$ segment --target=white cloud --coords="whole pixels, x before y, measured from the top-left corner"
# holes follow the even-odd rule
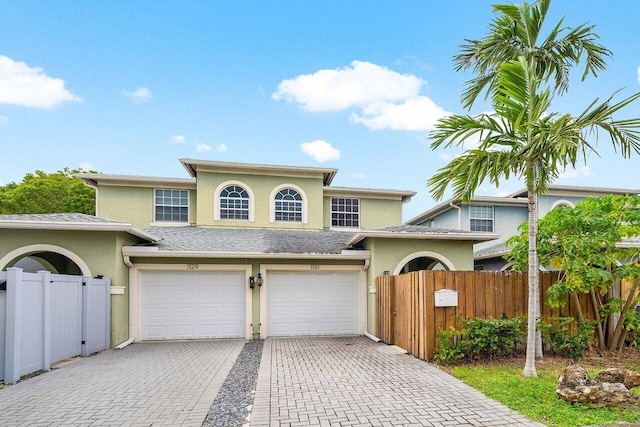
[[[577,168],[573,168],[566,170],[561,174],[560,174],[559,178],[564,179],[574,179],[587,176],[593,176],[595,175],[588,166],[584,166]]]
[[[180,144],[185,143],[186,140],[184,136],[182,135],[176,135],[171,137],[170,142],[176,144]]]
[[[197,143],[195,146],[197,151],[200,152],[207,152],[212,150],[212,147],[204,143]]]
[[[8,118],[4,117],[5,116],[0,116],[0,126],[2,126],[8,122]]]
[[[365,179],[366,177],[367,176],[363,173],[352,173],[351,175],[350,173],[350,178],[353,179]]]
[[[386,129],[420,131],[433,129],[438,119],[450,114],[450,113],[438,106],[430,99],[424,96],[418,96],[406,100],[400,104],[396,104],[389,102],[379,102],[365,106],[362,110],[362,116],[352,112],[350,120],[355,123],[360,123],[373,130]]]
[[[299,104],[305,109],[313,112],[342,110],[355,106],[362,106],[385,101],[400,101],[417,96],[423,83],[422,79],[412,75],[404,75],[372,63],[360,61],[353,61],[350,67],[344,67],[336,69],[324,69],[311,74],[301,75],[289,80],[284,80],[279,84],[278,89],[271,97],[275,100],[283,100]]]
[[[444,151],[439,154],[439,158],[446,161],[451,159],[452,157],[448,152]]]
[[[64,80],[47,76],[42,68],[36,67],[31,68],[25,62],[17,62],[5,56],[0,55],[0,103],[49,109],[65,102],[78,102],[82,100],[66,89]]]
[[[86,171],[92,171],[96,169],[90,164],[91,163],[86,162],[82,162],[78,165],[79,169]]]
[[[145,102],[149,101],[152,97],[152,95],[149,89],[143,86],[136,88],[136,91],[130,92],[125,90],[124,93],[127,96],[137,102]]]
[[[640,82],[640,67],[638,67],[637,72],[637,81]]]
[[[323,163],[329,160],[336,160],[340,159],[340,150],[337,149],[331,146],[331,144],[325,141],[321,140],[316,140],[312,142],[307,142],[300,144],[302,152],[310,156],[319,163]]]
[[[227,151],[228,147],[224,143],[220,143],[216,148],[217,151],[221,153]]]

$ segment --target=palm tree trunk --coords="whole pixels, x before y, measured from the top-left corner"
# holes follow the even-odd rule
[[[527,377],[537,377],[535,364],[536,348],[536,337],[538,313],[539,301],[539,295],[537,245],[537,194],[533,191],[534,175],[533,167],[527,167],[528,205],[528,243],[529,247],[528,256],[528,289],[529,293],[528,300],[528,327],[527,336],[526,359],[523,375]]]

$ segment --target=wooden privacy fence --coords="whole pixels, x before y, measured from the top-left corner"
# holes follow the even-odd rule
[[[419,271],[397,276],[385,276],[376,278],[377,294],[377,336],[386,343],[398,345],[413,355],[422,359],[432,359],[434,350],[437,332],[446,330],[452,327],[462,328],[460,321],[455,320],[454,316],[465,318],[493,318],[526,316],[528,305],[528,273],[519,271]],[[548,289],[558,278],[558,272],[541,271],[539,277],[542,318],[548,321],[551,317],[566,316],[578,317],[575,305],[570,299],[564,308],[551,308],[544,303]],[[435,307],[435,290],[450,289],[458,292],[458,305],[450,307]],[[593,308],[586,295],[580,295],[580,300],[585,316],[593,319]]]

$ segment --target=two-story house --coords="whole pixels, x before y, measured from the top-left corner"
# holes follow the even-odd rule
[[[460,200],[451,199],[437,205],[406,222],[407,225],[416,225],[439,228],[443,227],[476,232],[493,233],[499,235],[497,240],[481,242],[474,245],[474,262],[476,270],[496,270],[507,269],[511,266],[502,258],[510,251],[503,243],[518,232],[517,227],[528,219],[528,210],[527,193],[526,189],[508,195],[504,197],[496,197],[476,196],[467,204],[462,204]],[[580,200],[592,196],[640,194],[640,190],[551,185],[546,194],[538,197],[538,211],[539,217],[543,217],[549,211],[559,206],[575,206]]]
[[[282,166],[181,159],[188,178],[167,178],[98,174],[79,174],[88,186],[96,188],[96,216],[65,214],[0,216],[0,270],[19,264],[26,257],[55,273],[109,276],[112,280],[112,344],[142,340],[223,338],[341,334],[376,334],[376,276],[428,268],[473,270],[473,244],[497,238],[493,231],[475,231],[447,228],[402,225],[402,206],[414,196],[413,191],[335,187],[331,185],[338,170],[330,168]]]

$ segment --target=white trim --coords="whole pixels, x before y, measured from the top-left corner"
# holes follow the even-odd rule
[[[339,254],[290,253],[241,252],[207,251],[182,251],[160,250],[156,247],[132,246],[122,246],[122,252],[123,256],[153,258],[216,258],[239,259],[301,259],[364,260],[370,259],[371,253],[367,250],[344,250]]]
[[[0,259],[0,271],[2,271],[10,261],[22,255],[28,255],[37,252],[53,252],[65,256],[74,262],[80,269],[83,276],[93,277],[93,276],[87,264],[75,253],[69,250],[59,246],[47,244],[35,244],[18,248],[10,252]]]
[[[129,302],[134,309],[134,342],[141,341],[141,334],[140,330],[141,324],[141,272],[148,271],[198,272],[205,271],[209,272],[218,271],[234,271],[245,272],[245,339],[251,339],[252,307],[252,291],[247,284],[252,271],[252,266],[243,264],[235,265],[231,264],[225,265],[203,264],[199,264],[197,270],[188,268],[194,264],[138,264],[134,263],[134,283],[129,285],[132,286],[131,299]]]
[[[393,275],[398,275],[406,264],[410,261],[417,258],[425,257],[432,258],[438,261],[443,264],[447,267],[449,271],[456,271],[454,264],[448,259],[442,255],[434,252],[428,251],[418,251],[420,252],[415,252],[407,256],[401,260],[394,270]]]
[[[295,190],[299,193],[302,198],[302,224],[308,224],[308,200],[305,192],[298,186],[294,184],[290,183],[286,183],[275,187],[272,191],[269,197],[269,219],[270,223],[276,223],[275,219],[275,195],[280,191],[287,188],[291,188]],[[279,221],[277,223],[286,223],[295,224],[299,222],[287,221]]]
[[[561,199],[553,203],[550,209],[551,210],[552,210],[559,206],[569,206],[573,208],[576,206],[571,202],[567,200]]]
[[[367,274],[361,265],[317,265],[313,264],[305,265],[267,264],[260,264],[260,272],[264,280],[263,285],[260,289],[260,336],[262,340],[268,337],[267,294],[269,287],[269,272],[307,272],[312,273],[329,272],[358,272],[358,277],[359,312],[358,331],[359,334],[364,334],[367,319],[366,316],[367,296],[366,291],[366,282]]]
[[[440,240],[451,240],[464,241],[483,242],[498,239],[499,235],[492,233],[470,232],[446,232],[446,233],[430,231],[430,227],[424,227],[425,232],[396,232],[380,230],[365,230],[358,232],[351,237],[345,244],[349,246],[355,245],[366,238],[386,238],[391,239],[395,238],[402,239],[417,239]]]
[[[230,180],[222,183],[217,187],[214,193],[214,221],[245,221],[247,220],[227,219],[220,219],[220,194],[222,190],[229,186],[234,185],[242,187],[249,195],[249,222],[255,222],[255,197],[253,192],[251,188],[245,183],[241,181],[234,180]]]

